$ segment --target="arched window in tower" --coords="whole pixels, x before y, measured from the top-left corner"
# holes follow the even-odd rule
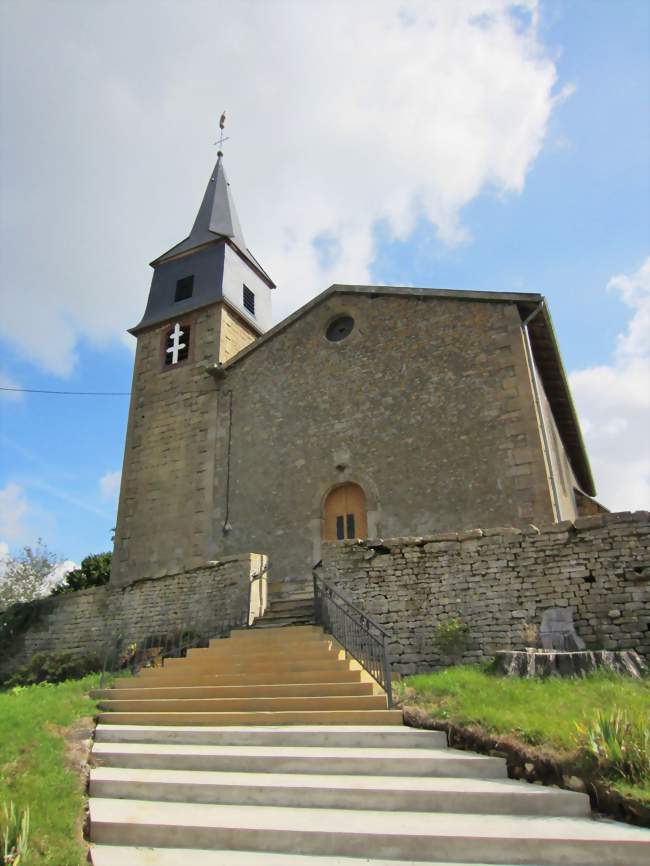
[[[359,485],[352,483],[346,483],[332,489],[325,500],[323,518],[323,540],[343,540],[367,537],[367,509],[365,493]]]
[[[165,333],[164,350],[164,365],[167,367],[176,365],[188,359],[190,348],[191,328],[189,324],[182,324],[177,322],[172,327],[167,329]]]

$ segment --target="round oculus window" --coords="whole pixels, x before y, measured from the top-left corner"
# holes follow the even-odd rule
[[[352,331],[354,327],[354,319],[350,316],[340,316],[333,321],[328,327],[326,333],[327,340],[331,342],[337,342],[346,338]]]

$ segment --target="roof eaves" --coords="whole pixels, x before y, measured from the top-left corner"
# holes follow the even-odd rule
[[[538,315],[527,324],[534,359],[543,383],[545,392],[561,437],[577,479],[583,492],[591,496],[596,496],[596,489],[580,425],[561,357],[553,323],[546,303]]]
[[[360,294],[378,296],[382,295],[391,296],[436,297],[452,299],[509,303],[522,301],[529,304],[532,308],[542,300],[542,296],[536,293],[513,293],[479,292],[465,290],[383,286],[347,284],[333,284],[280,322],[253,343],[243,349],[224,365],[224,369],[232,366],[283,331],[297,320],[334,294]]]

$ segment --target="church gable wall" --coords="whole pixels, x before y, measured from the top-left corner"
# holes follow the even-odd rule
[[[500,649],[524,649],[531,641],[530,626],[539,626],[545,609],[565,606],[572,611],[578,635],[584,639],[589,649],[635,650],[650,660],[650,513],[630,512],[586,517],[525,531],[509,528],[440,534],[421,538],[400,538],[363,542],[324,543],[323,566],[317,572],[339,588],[389,631],[393,639],[390,649],[396,670],[404,674],[438,668],[444,663],[434,645],[436,623],[458,616],[469,628],[469,644],[461,662],[476,663],[492,657]]]
[[[376,535],[394,536],[489,524],[547,522],[553,520],[518,312],[514,304],[359,293],[334,295],[226,369],[218,390],[232,401],[232,427],[226,412],[218,420],[213,534],[215,550],[262,549],[270,555],[275,577],[305,577],[320,554],[321,510],[324,497],[333,486],[350,480],[362,486],[369,500],[369,525]],[[337,315],[351,315],[356,323],[348,338],[333,344],[325,339],[326,328]],[[226,504],[228,464],[230,468],[230,496]],[[222,533],[227,519],[231,532]]]

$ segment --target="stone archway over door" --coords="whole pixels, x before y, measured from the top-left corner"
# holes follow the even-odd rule
[[[368,534],[367,507],[365,493],[359,485],[352,483],[346,483],[336,487],[330,492],[325,500],[323,518],[323,540],[339,540],[359,538],[366,538]]]

